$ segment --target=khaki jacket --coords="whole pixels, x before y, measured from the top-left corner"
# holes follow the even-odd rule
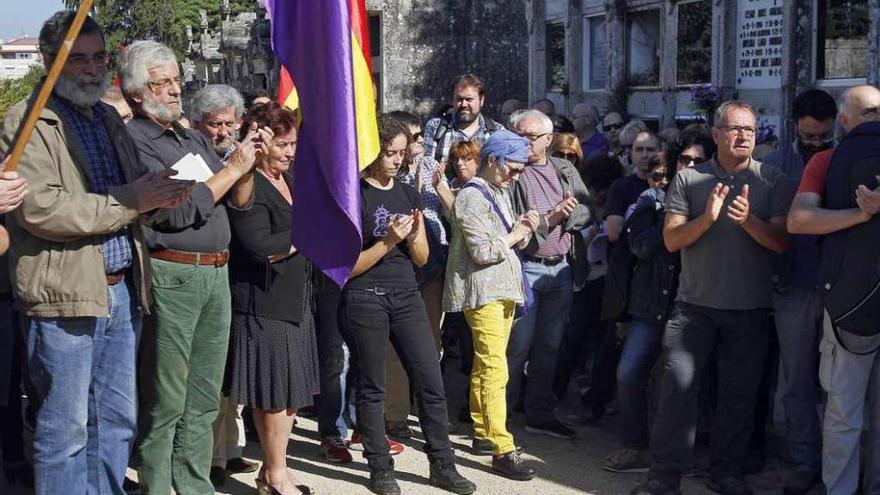
[[[19,309],[29,316],[38,318],[105,317],[109,315],[108,289],[104,268],[101,236],[129,227],[131,234],[133,261],[133,282],[140,306],[146,313],[150,307],[149,264],[139,220],[136,196],[130,183],[147,171],[140,166],[136,148],[121,119],[115,111],[107,112],[105,123],[117,154],[127,185],[112,188],[109,196],[90,193],[86,156],[72,130],[66,129],[57,109],[58,102],[53,96],[41,114],[16,171],[28,181],[28,192],[21,207],[7,218],[11,239],[10,260],[13,287]],[[0,129],[0,154],[10,152],[17,131],[26,117],[26,101],[22,101],[10,109]]]

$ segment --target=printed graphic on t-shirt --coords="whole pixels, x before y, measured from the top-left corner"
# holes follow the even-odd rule
[[[381,204],[375,211],[373,215],[374,219],[374,225],[373,236],[377,238],[383,238],[387,236],[388,230],[388,225],[393,216],[389,210],[385,208],[384,204]]]

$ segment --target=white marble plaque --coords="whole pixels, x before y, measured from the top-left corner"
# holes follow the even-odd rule
[[[736,87],[740,89],[779,89],[782,81],[783,49],[783,0],[738,0],[737,5],[737,80]]]

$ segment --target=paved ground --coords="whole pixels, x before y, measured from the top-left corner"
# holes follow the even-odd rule
[[[643,474],[613,474],[600,469],[606,455],[620,446],[614,432],[616,427],[614,418],[609,418],[600,423],[578,428],[578,438],[573,441],[562,441],[522,431],[521,424],[514,425],[513,432],[526,451],[526,458],[536,466],[540,477],[530,482],[513,482],[494,475],[489,470],[489,457],[474,457],[468,453],[469,437],[456,433],[452,438],[461,472],[478,485],[478,494],[517,495],[567,495],[571,494],[624,495],[645,478]],[[316,431],[316,423],[311,419],[301,419],[295,429],[289,449],[289,464],[304,483],[320,494],[357,495],[371,493],[364,487],[368,477],[367,465],[359,453],[354,453],[355,461],[345,467],[325,462],[319,455],[319,441]],[[407,450],[395,458],[398,477],[404,494],[432,495],[446,493],[427,485],[428,468],[426,460],[421,451],[422,441],[418,438],[409,441]],[[764,473],[749,478],[757,494],[764,495],[783,494],[780,487],[781,467],[778,462],[773,464]],[[219,493],[233,495],[251,495],[255,493],[254,474],[233,476]],[[710,494],[701,478],[685,479],[683,491],[686,495]],[[0,478],[0,495],[26,495],[27,491],[6,485]],[[259,445],[249,444],[244,452],[246,457],[259,459]],[[411,421],[413,427],[417,430],[417,422]]]

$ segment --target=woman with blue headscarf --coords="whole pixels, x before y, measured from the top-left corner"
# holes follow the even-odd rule
[[[472,330],[474,346],[474,360],[471,379],[471,414],[474,424],[473,451],[478,454],[493,454],[492,470],[501,475],[516,480],[531,480],[536,472],[523,463],[512,436],[506,429],[506,388],[508,377],[506,350],[516,307],[526,303],[528,290],[523,277],[521,265],[515,249],[526,244],[539,223],[538,212],[530,211],[518,218],[514,217],[505,191],[521,174],[528,159],[529,141],[508,131],[500,131],[493,134],[481,148],[481,170],[461,190],[455,200],[452,210],[453,239],[450,248],[444,292],[444,312],[463,312]]]

